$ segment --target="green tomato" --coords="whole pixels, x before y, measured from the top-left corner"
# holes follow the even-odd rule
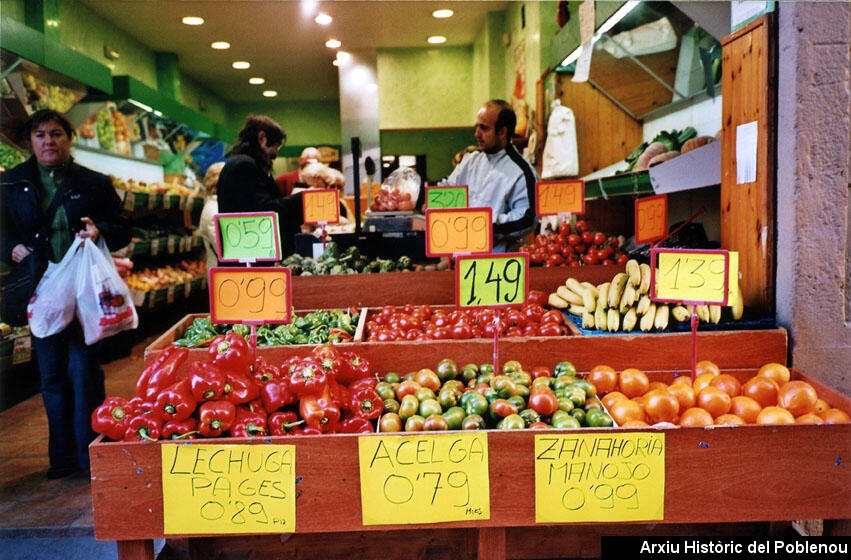
[[[512,414],[502,419],[500,427],[502,429],[525,429],[526,425],[524,419],[518,414]]]
[[[554,380],[552,377],[537,377],[532,382],[532,386],[539,385],[544,385],[548,387],[552,388]]]
[[[450,379],[455,379],[458,373],[458,369],[456,364],[452,359],[445,358],[439,362],[435,370],[436,373],[442,382],[446,381]]]
[[[553,428],[562,429],[567,429],[580,428],[581,426],[580,422],[575,418],[569,414],[564,417],[560,418],[556,421],[553,421],[552,424]]]
[[[392,385],[388,382],[381,382],[377,384],[375,389],[376,391],[382,399],[386,399],[395,398],[395,390]]]
[[[554,378],[552,385],[552,388],[555,392],[566,388],[577,380],[572,376],[561,376],[563,377]]]
[[[500,398],[506,398],[515,394],[517,389],[517,385],[511,378],[506,375],[501,375],[493,378],[490,384],[493,389],[499,394]]]
[[[600,409],[595,408],[588,411],[586,415],[586,422],[589,427],[613,427],[613,419]]]
[[[487,399],[476,391],[469,391],[464,395],[470,395],[462,405],[466,414],[468,415],[474,415],[483,416],[488,410],[489,403],[488,403]]]
[[[586,413],[583,409],[579,408],[574,408],[569,414],[578,421],[581,426],[586,425]]]
[[[588,398],[596,396],[596,387],[592,384],[586,379],[577,379],[574,383],[574,385],[582,387],[586,394]]]
[[[444,388],[438,393],[437,399],[444,410],[458,405],[460,401],[461,393],[459,390],[448,388]]]
[[[476,414],[468,415],[463,419],[461,429],[464,430],[474,430],[485,429],[486,427],[484,419],[480,415]]]
[[[567,361],[562,361],[557,364],[554,369],[553,374],[555,378],[561,377],[565,375],[569,375],[575,377],[577,372],[575,366],[571,362]]]
[[[532,424],[541,420],[541,416],[537,412],[530,408],[522,409],[519,414],[524,421],[525,425],[528,428]]]
[[[471,380],[476,378],[479,375],[478,368],[475,364],[466,364],[462,369],[460,373],[461,380],[465,383],[467,383]]]
[[[442,407],[438,401],[432,398],[429,398],[419,402],[418,414],[426,418],[432,415],[440,415],[443,411]]]
[[[522,371],[522,365],[518,362],[520,361],[512,360],[507,362],[503,365],[502,370],[503,374],[507,374],[511,372]]]
[[[419,401],[421,402],[428,399],[436,399],[436,395],[433,390],[427,387],[422,387],[417,390],[414,394]]]
[[[568,398],[573,401],[574,407],[583,407],[585,403],[586,399],[586,392],[582,387],[578,386],[573,386],[568,394]]]
[[[409,394],[404,396],[401,400],[398,413],[402,420],[405,420],[417,413],[420,404],[417,398],[413,395]]]
[[[449,430],[457,430],[461,429],[463,421],[465,417],[465,411],[460,407],[454,406],[443,412],[443,417],[447,420]]]
[[[397,373],[393,372],[389,372],[384,375],[384,381],[388,383],[400,383],[401,381],[401,376]]]
[[[531,375],[524,371],[516,371],[508,374],[518,385],[522,385],[527,387],[531,385],[532,381]]]
[[[425,417],[418,415],[413,415],[406,420],[405,425],[405,432],[424,431]]]
[[[526,401],[522,396],[518,395],[514,395],[506,399],[517,407],[518,411],[520,411],[526,408]]]
[[[388,399],[383,399],[384,405],[383,412],[388,413],[388,412],[393,413],[398,413],[400,408],[400,403],[394,398],[390,398]]]
[[[572,400],[566,397],[559,397],[558,400],[559,406],[559,410],[569,413],[571,411],[575,408],[574,404]]]
[[[476,381],[476,384],[486,384],[490,385],[491,380],[495,377],[492,373],[480,373]]]
[[[529,387],[525,385],[518,384],[516,387],[516,391],[515,396],[521,397],[525,400],[528,400],[531,391]]]
[[[492,364],[482,364],[480,365],[479,365],[478,369],[480,376],[483,375],[489,375],[487,374],[493,375],[494,373],[494,369]]]

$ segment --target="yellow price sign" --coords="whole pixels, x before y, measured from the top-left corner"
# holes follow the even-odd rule
[[[161,449],[164,534],[230,534],[253,533],[293,533],[296,527],[295,504],[295,446],[270,444],[258,445],[222,445],[183,442],[179,444],[162,444]]]
[[[729,262],[728,285],[728,296],[726,305],[731,307],[737,305],[738,299],[738,272],[739,256],[737,251],[729,251]]]
[[[542,181],[536,183],[535,203],[536,215],[540,216],[564,214],[568,213],[575,214],[585,214],[585,182],[581,180],[558,180],[556,181]]]
[[[304,220],[304,224],[337,224],[340,220],[340,214],[339,191],[336,189],[308,189],[302,192],[302,197]]]
[[[529,279],[527,272],[529,265],[529,256],[525,253],[499,253],[482,256],[471,257],[457,257],[456,262],[456,286],[455,290],[457,307],[502,307],[524,305],[528,291]]]
[[[652,301],[671,302],[681,302],[689,304],[708,304],[727,305],[729,286],[729,253],[724,250],[672,249],[663,249],[653,248],[651,252],[651,297]]]
[[[249,323],[253,322],[280,323],[289,323],[291,319],[292,286],[290,269],[284,267],[254,268],[214,267],[209,270],[209,292],[211,321],[215,323]]]
[[[664,238],[667,234],[667,216],[668,212],[667,199],[667,194],[640,198],[635,201],[635,243],[640,244],[649,243]]]
[[[614,522],[664,520],[665,474],[665,433],[637,433],[615,434],[602,433],[535,435],[535,488],[536,522],[542,523]]]
[[[363,525],[383,525],[431,523],[490,519],[488,456],[487,436],[484,432],[404,436],[361,436],[358,440],[362,513]]]
[[[493,246],[492,211],[489,206],[480,208],[450,209],[427,209],[425,213],[426,223],[426,254],[430,257],[451,256],[456,254],[491,253]]]

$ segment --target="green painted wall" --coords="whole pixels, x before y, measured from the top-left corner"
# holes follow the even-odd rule
[[[229,111],[227,125],[237,131],[241,130],[248,115],[253,114],[267,115],[279,123],[287,133],[287,141],[282,152],[284,156],[291,156],[286,146],[332,145],[341,146],[340,110],[338,99],[332,100],[309,100],[289,102],[278,102],[274,101],[245,103],[232,103],[227,106]]]
[[[474,110],[490,98],[506,98],[505,75],[505,48],[502,43],[506,22],[505,11],[489,12],[485,25],[480,31],[475,40],[473,48],[474,80]]]
[[[463,126],[470,124],[474,110],[472,96],[472,47],[458,47],[413,48],[403,49],[380,49],[377,54],[377,70],[379,93],[379,125],[382,130],[391,129],[424,128]]]
[[[207,116],[216,122],[225,123],[228,121],[229,111],[228,107],[219,97],[212,93],[184,74],[181,79],[181,83],[182,103],[187,106]]]
[[[24,0],[2,0],[0,3],[0,17],[6,18],[7,17],[23,23],[25,19],[25,15]]]
[[[383,155],[426,155],[426,181],[433,183],[449,175],[453,169],[452,160],[455,154],[469,145],[475,145],[472,123],[469,127],[449,129],[406,130],[381,130],[381,151]]]

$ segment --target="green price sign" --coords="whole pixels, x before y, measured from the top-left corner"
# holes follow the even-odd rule
[[[465,184],[460,186],[444,186],[436,187],[426,186],[426,209],[432,209],[459,208],[464,208],[468,207],[468,188]]]
[[[525,304],[528,291],[529,278],[527,272],[529,265],[528,253],[492,253],[487,255],[477,256],[459,256],[456,260],[456,307],[511,307]]]
[[[218,255],[220,262],[239,262],[276,261],[280,259],[280,241],[278,219],[276,212],[262,212],[258,213],[245,213],[217,214],[215,218]]]

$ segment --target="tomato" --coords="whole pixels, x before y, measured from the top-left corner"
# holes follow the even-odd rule
[[[576,246],[575,245],[574,250],[575,254],[580,255],[581,255],[587,252],[587,248],[585,244],[580,244]]]
[[[582,240],[584,244],[588,245],[592,244],[594,240],[594,236],[591,232],[587,231],[583,231],[581,235]]]
[[[544,246],[548,243],[548,239],[546,235],[542,234],[539,234],[535,237],[535,241],[536,245],[540,246]]]
[[[628,257],[625,253],[620,253],[615,260],[615,262],[619,265],[626,264]]]
[[[535,303],[528,303],[523,309],[523,313],[527,321],[531,321],[540,322],[541,318],[544,313],[544,309],[541,304]]]
[[[520,327],[516,326],[512,326],[505,330],[504,336],[509,337],[519,337],[523,336],[523,332]]]
[[[538,323],[534,322],[529,322],[523,329],[523,337],[534,337],[539,336],[539,327]]]
[[[605,260],[601,261],[601,265],[606,266],[611,266],[615,264],[613,260],[611,259],[603,259]]]
[[[542,250],[537,250],[537,249],[530,254],[530,261],[534,264],[543,264],[546,259],[546,253]]]
[[[525,316],[522,312],[517,310],[511,309],[505,314],[504,319],[506,323],[509,327],[514,326],[521,328],[525,327],[527,321]]]
[[[566,245],[560,250],[560,254],[566,259],[568,259],[574,253],[574,249],[572,246]]]
[[[555,253],[549,255],[546,259],[546,265],[551,266],[557,266],[564,263],[564,257],[559,253]]]
[[[434,330],[433,337],[436,340],[445,340],[451,338],[451,330],[447,327],[440,327]]]
[[[548,310],[542,315],[541,320],[541,325],[548,324],[554,324],[561,325],[564,321],[564,316],[560,311],[556,310]]]
[[[601,232],[597,232],[593,234],[593,242],[597,245],[603,245],[606,241],[606,237],[605,233]]]
[[[472,329],[469,325],[465,323],[459,322],[454,325],[451,329],[451,334],[453,339],[467,339],[471,338],[472,333]]]
[[[608,257],[608,255],[605,249],[604,248],[600,248],[595,250],[595,253],[598,259],[598,261],[601,261]]]
[[[483,332],[482,328],[477,325],[475,325],[471,327],[471,338],[480,338],[483,336]]]
[[[588,230],[589,228],[588,222],[585,220],[577,220],[575,224],[575,230],[580,234]]]
[[[527,298],[527,304],[538,304],[542,306],[546,304],[548,299],[548,293],[540,290],[529,290]]]
[[[434,326],[434,327],[439,328],[448,327],[452,322],[448,316],[442,315],[438,315],[436,314],[432,317],[431,322]]]
[[[400,415],[393,413],[386,413],[379,419],[379,428],[382,433],[389,432],[398,432],[402,431],[402,421]]]
[[[593,265],[599,263],[599,259],[596,254],[589,252],[582,256],[582,262],[588,265]]]
[[[576,246],[580,244],[581,242],[581,237],[578,235],[574,233],[575,234],[569,234],[567,237],[567,243],[571,246]]]
[[[561,325],[553,323],[544,323],[539,327],[539,332],[540,336],[562,336],[564,333],[564,327]]]

